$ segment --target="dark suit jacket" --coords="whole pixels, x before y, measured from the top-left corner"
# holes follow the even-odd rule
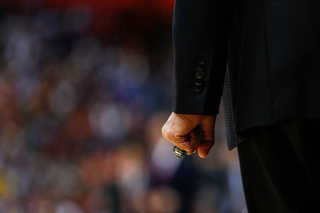
[[[173,111],[177,113],[210,115],[217,114],[225,77],[227,60],[228,62],[228,71],[226,81],[227,88],[225,97],[227,115],[234,125],[235,132],[240,133],[244,130],[257,126],[274,124],[294,120],[308,119],[320,117],[320,0],[315,0],[176,0],[173,25],[174,61],[174,102]]]

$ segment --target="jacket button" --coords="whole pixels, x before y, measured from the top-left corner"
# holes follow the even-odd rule
[[[199,93],[202,92],[202,88],[203,89],[202,85],[196,85],[195,87],[195,91]]]
[[[200,85],[202,84],[202,76],[196,76],[195,85],[199,86]]]
[[[195,82],[195,91],[199,93],[202,92],[203,88],[203,80],[205,67],[204,62],[198,62],[197,70],[196,72],[195,79],[196,77]]]
[[[204,71],[205,70],[205,66],[204,62],[198,62],[198,69],[202,69]]]
[[[203,70],[198,68],[196,72],[196,76],[200,76],[204,77],[204,73]]]

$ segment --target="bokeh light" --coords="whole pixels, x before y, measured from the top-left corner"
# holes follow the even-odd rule
[[[0,213],[196,213],[231,213],[246,212],[236,151],[229,152],[227,149],[222,111],[218,118],[216,130],[216,144],[212,152],[205,160],[194,155],[178,161],[172,153],[172,144],[161,137],[161,128],[171,111],[171,98],[173,57],[171,39],[173,0],[120,0],[116,1],[88,0],[1,0],[0,5]]]

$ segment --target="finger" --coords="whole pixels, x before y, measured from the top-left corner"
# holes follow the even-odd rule
[[[198,145],[199,145],[203,138],[203,131],[199,128],[195,128],[189,133],[189,137],[188,144],[180,144],[181,148],[185,149],[189,155],[193,154],[197,149]]]
[[[208,157],[207,156],[214,144],[214,141],[212,140],[204,140],[206,141],[201,141],[201,142],[198,147],[198,155],[202,158]]]
[[[174,145],[180,147],[178,148],[183,148],[178,144],[182,144],[185,146],[190,146],[187,144],[191,144],[189,142],[189,134],[185,134],[181,133],[181,130],[176,126],[170,126],[166,124],[165,124],[162,129],[162,133],[163,137],[174,144]]]
[[[203,134],[203,138],[198,147],[198,154],[201,158],[205,158],[206,157],[213,146],[214,144],[214,129],[215,117],[207,117],[200,125],[201,130],[202,128]]]
[[[190,145],[191,145],[193,153],[196,149],[197,151],[198,146],[200,143],[204,138],[204,132],[198,127],[196,127],[190,134],[190,138],[192,138],[193,139]]]
[[[162,136],[171,142],[176,146],[185,150],[190,153],[193,149],[190,142],[190,133],[195,127],[193,122],[189,119],[185,119],[185,116],[180,115],[173,113],[172,113],[162,129]],[[192,144],[194,143],[192,140]]]
[[[203,121],[199,126],[202,130],[203,132],[203,139],[204,141],[208,140],[212,140],[213,142],[214,138],[214,119],[213,117],[209,117],[209,118]]]
[[[166,128],[166,126],[164,126],[162,131],[163,137],[172,143],[173,143],[173,145],[178,147],[184,150],[189,154],[192,152],[192,148],[190,144],[190,134],[184,135],[177,134],[177,132],[180,132],[174,128]]]

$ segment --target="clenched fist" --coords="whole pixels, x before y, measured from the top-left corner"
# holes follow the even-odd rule
[[[215,116],[213,115],[208,116],[204,115],[178,114],[173,112],[172,113],[169,118],[162,128],[162,133],[163,137],[172,142],[176,146],[184,150],[186,150],[189,155],[194,153],[198,150],[198,153],[201,158],[205,158],[214,144],[214,134]]]

